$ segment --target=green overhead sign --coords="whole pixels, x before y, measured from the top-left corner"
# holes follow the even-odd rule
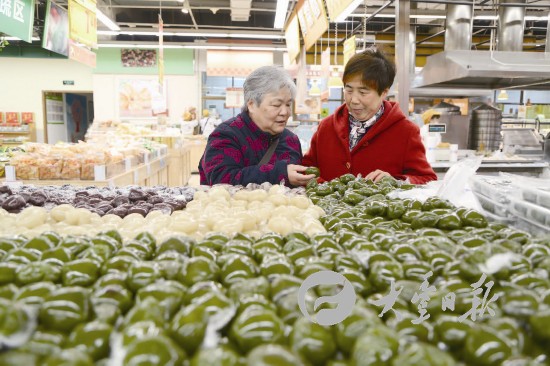
[[[17,37],[27,42],[32,43],[32,36],[34,17],[34,0],[0,0],[0,32],[7,34],[7,35]]]

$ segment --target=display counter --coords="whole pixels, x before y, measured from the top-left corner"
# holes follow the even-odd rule
[[[544,161],[528,162],[516,162],[494,161],[484,161],[478,169],[477,172],[485,175],[496,175],[500,172],[506,172],[531,176],[539,176],[549,169],[550,165],[549,163]],[[437,175],[440,180],[451,166],[457,163],[439,161],[430,164]]]
[[[95,166],[94,169],[95,180],[16,180],[10,179],[10,175],[6,169],[6,182],[15,181],[24,184],[30,184],[38,186],[61,185],[68,184],[78,186],[86,186],[111,187],[133,185],[147,186],[164,185],[168,185],[168,169],[167,165],[170,157],[165,154],[146,163],[127,167],[123,172],[113,175],[106,174],[107,170],[104,165]]]

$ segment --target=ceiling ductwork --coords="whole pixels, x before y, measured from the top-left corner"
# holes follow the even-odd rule
[[[252,0],[230,0],[231,14],[231,20],[238,22],[245,22],[249,20],[250,16],[251,6]]]
[[[447,4],[447,26],[445,40],[445,51],[428,57],[425,66],[415,77],[411,84],[412,88],[465,88],[488,89],[519,89],[550,90],[550,52],[521,52],[523,47],[525,7],[516,4],[525,4],[525,0],[501,0],[499,8],[499,22],[496,51],[470,51],[471,45],[473,10],[472,5],[452,4]]]
[[[525,4],[525,0],[501,0],[499,10],[499,14],[498,18],[499,26],[497,40],[497,51],[504,51],[521,52],[523,49],[525,11],[525,7],[521,6],[512,6],[506,4]]]

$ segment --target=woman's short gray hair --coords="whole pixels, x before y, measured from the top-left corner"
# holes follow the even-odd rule
[[[277,66],[263,66],[253,71],[246,79],[243,86],[244,92],[244,104],[241,111],[248,111],[248,106],[247,105],[248,101],[253,100],[256,105],[260,105],[265,96],[270,93],[275,93],[283,88],[287,88],[290,90],[293,101],[296,96],[296,86],[288,72],[281,67]]]

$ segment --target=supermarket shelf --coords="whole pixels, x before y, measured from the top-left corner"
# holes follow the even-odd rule
[[[122,173],[115,175],[104,180],[16,180],[23,184],[27,184],[40,186],[68,184],[78,186],[94,186],[103,187],[107,186],[111,187],[133,185],[147,186],[162,185],[168,185],[168,179],[167,156],[163,156],[153,160],[147,164],[142,164],[132,168]]]
[[[30,134],[31,131],[27,130],[28,131],[0,131],[0,135],[7,134],[18,134],[16,135],[26,134],[24,135]]]

